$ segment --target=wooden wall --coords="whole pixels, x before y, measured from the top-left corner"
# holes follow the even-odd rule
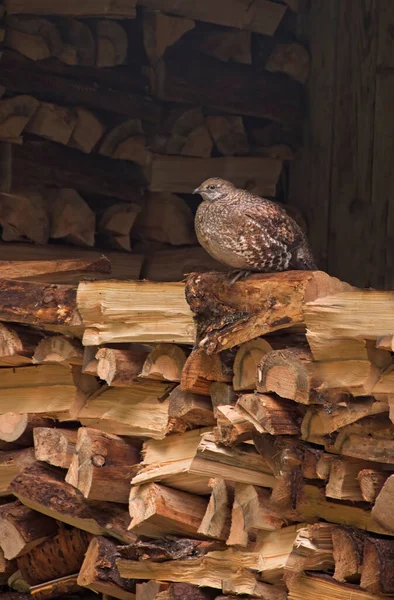
[[[312,71],[309,83],[309,119],[306,125],[304,145],[298,161],[294,161],[290,168],[290,202],[303,211],[309,223],[309,234],[319,267],[340,278],[359,286],[385,288],[394,288],[394,25],[394,0],[312,0],[310,13],[299,18],[298,34],[309,47],[312,58]]]

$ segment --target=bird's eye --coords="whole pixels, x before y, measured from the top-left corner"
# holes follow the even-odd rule
[[[210,185],[209,188],[211,190],[213,190],[217,187],[214,185]]]

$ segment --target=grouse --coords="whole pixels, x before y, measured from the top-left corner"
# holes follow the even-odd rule
[[[218,178],[210,178],[203,182],[193,193],[202,195],[203,201],[198,207],[195,218],[195,227],[198,240],[207,252],[218,261],[227,265],[238,273],[233,282],[241,276],[246,276],[252,272],[275,272],[289,270],[313,270],[317,269],[305,235],[297,223],[279,206],[273,202],[236,187],[228,181]]]

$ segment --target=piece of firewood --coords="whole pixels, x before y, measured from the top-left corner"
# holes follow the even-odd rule
[[[42,427],[47,427],[49,428],[54,425],[54,420],[41,415],[32,413],[31,414],[7,412],[0,415],[0,440],[9,443],[13,443],[18,446],[25,447],[31,447],[33,444],[33,432],[35,428]]]
[[[129,501],[129,510],[131,518],[129,529],[139,535],[160,538],[167,535],[188,536],[199,537],[198,529],[206,512],[208,501],[201,497],[154,483],[151,483],[131,488]]]
[[[49,236],[49,218],[44,199],[40,193],[35,191],[28,191],[12,194],[0,193],[0,221],[2,228],[2,239],[5,241],[30,241],[39,244],[47,244]]]
[[[236,116],[211,116],[206,118],[206,123],[209,131],[214,141],[216,147],[223,156],[247,155],[249,151],[249,146],[245,131],[242,117]]]
[[[47,281],[53,283],[57,283],[53,279],[58,275],[67,279],[67,273],[71,273],[70,278],[77,276],[78,279],[72,281],[78,281],[84,272],[93,272],[97,278],[100,274],[104,274],[108,275],[111,271],[111,266],[109,260],[102,255],[94,253],[83,258],[77,258],[46,260],[5,260],[0,260],[0,269],[4,279],[9,279],[39,281]],[[31,337],[40,335],[36,332],[25,333],[25,337]],[[32,247],[28,245],[30,254]],[[21,252],[21,259],[24,253]]]
[[[82,367],[82,373],[92,375],[97,377],[97,372],[98,360],[96,359],[96,355],[99,349],[99,346],[88,346],[84,348],[83,360]]]
[[[389,349],[377,348],[374,340],[370,340],[351,338],[335,337],[333,334],[325,335],[321,333],[313,333],[308,331],[306,336],[312,353],[315,360],[320,361],[332,360],[333,356],[342,360],[369,360],[380,368],[386,368],[390,366],[391,362],[391,357]]]
[[[202,53],[213,57],[224,62],[233,62],[252,65],[251,44],[252,35],[250,31],[240,30],[239,28],[225,29],[221,27],[215,27],[198,22],[195,28],[185,36],[181,40],[184,45],[193,50],[197,50]]]
[[[62,188],[54,191],[48,194],[48,206],[50,213],[51,226],[50,227],[50,237],[54,239],[63,239],[69,243],[80,246],[94,246],[95,236],[95,214],[89,207],[85,200],[73,189]]]
[[[77,431],[73,430],[48,427],[35,427],[33,431],[34,441],[35,456],[38,461],[44,461],[53,466],[65,469],[69,469],[76,448],[77,436]]]
[[[164,438],[168,431],[169,423],[169,417],[168,413],[169,403],[168,396],[173,387],[173,384],[148,380],[132,382],[127,388],[115,388],[105,389],[95,397],[91,397],[87,403],[78,414],[78,419],[84,425],[98,429],[105,432],[125,436],[158,439]]]
[[[212,600],[212,591],[208,588],[202,588],[197,585],[193,585],[186,583],[175,582],[165,587],[165,583],[160,582],[161,585],[160,590],[154,600]],[[150,600],[147,597],[140,600]],[[138,593],[136,599],[138,600]]]
[[[143,365],[140,375],[141,378],[153,379],[161,381],[165,381],[180,382],[183,368],[186,362],[187,356],[183,348],[174,344],[158,344],[148,355]]]
[[[36,463],[22,472],[13,479],[10,490],[25,506],[72,526],[95,535],[108,535],[126,543],[132,543],[135,539],[134,534],[127,532],[129,517],[127,510],[115,503],[107,502],[89,504],[78,490],[64,481],[63,474],[52,468],[40,463]]]
[[[328,598],[344,600],[377,600],[377,596],[370,594],[356,586],[337,582],[333,579],[326,575],[316,576],[310,576],[302,575],[297,581],[289,592],[288,596],[288,600],[314,600],[317,598]]]
[[[16,138],[21,135],[37,110],[40,105],[40,102],[31,96],[25,95],[22,95],[0,100],[0,138]]]
[[[273,349],[268,340],[261,338],[257,338],[241,345],[236,354],[233,367],[234,374],[233,381],[234,390],[240,391],[256,390],[257,367],[264,355],[271,351]]]
[[[213,143],[207,128],[202,109],[198,107],[193,108],[172,108],[166,112],[163,121],[155,135],[150,136],[150,147],[152,151],[160,154],[193,156],[203,158],[208,158],[211,154]]]
[[[196,244],[196,238],[194,230],[194,226],[193,215],[191,210],[183,199],[176,195],[171,193],[151,193],[145,195],[141,212],[137,216],[136,221],[131,233],[132,239],[141,239],[161,242],[175,246],[184,245],[192,245]]]
[[[127,503],[129,498],[130,482],[136,471],[136,466],[139,462],[140,458],[138,446],[130,444],[115,435],[84,427],[79,429],[75,449],[65,481],[79,490],[86,499],[108,501],[120,503]]]
[[[83,107],[75,107],[74,110],[76,117],[76,123],[70,139],[68,143],[68,146],[75,148],[85,153],[89,154],[97,144],[102,137],[105,130],[104,126],[97,116],[90,111]]]
[[[372,511],[372,515],[377,522],[389,532],[392,534],[394,530],[394,517],[392,501],[394,486],[394,476],[392,475],[388,477],[376,499]]]
[[[320,458],[324,451],[320,449],[314,447],[306,446],[304,449],[302,465],[302,472],[305,479],[318,479],[319,477],[317,472],[317,468],[318,462]]]
[[[211,489],[211,493],[206,511],[200,524],[198,529],[198,533],[204,536],[211,538],[227,540],[230,532],[231,520],[231,507],[233,500],[234,493],[233,486],[220,477],[216,477],[209,481],[209,486]]]
[[[299,578],[305,571],[330,571],[334,568],[333,545],[332,537],[335,526],[329,523],[319,523],[302,527],[299,530],[292,549],[284,569],[284,580],[288,588],[292,589]]]
[[[161,440],[148,440],[144,445],[144,458],[139,473],[132,479],[132,485],[158,481],[180,490],[201,494],[211,493],[208,483],[212,477],[222,477],[234,482],[249,483],[265,487],[272,487],[274,480],[269,467],[263,457],[258,454],[252,446],[244,444],[234,448],[222,448],[215,443],[213,434],[208,432],[202,434],[203,430],[193,430],[185,433],[173,435]]]
[[[246,547],[251,539],[255,534],[257,530],[272,531],[279,529],[285,524],[285,517],[281,515],[270,503],[270,491],[262,488],[244,483],[244,484],[236,483],[235,488],[234,502],[232,508],[230,533],[227,541],[227,545],[232,546],[239,546]]]
[[[28,467],[35,464],[36,462],[33,448],[25,448],[23,449],[4,451],[0,451],[0,496],[8,496],[11,494],[10,485],[14,478],[24,471]]]
[[[146,582],[136,584],[136,591],[135,600],[156,600],[158,594],[164,590],[165,590],[171,585],[168,583],[151,580]]]
[[[11,327],[1,323],[0,326],[0,366],[20,366],[27,365],[32,363],[32,358],[35,348],[42,338],[42,333],[33,331],[15,325]]]
[[[50,537],[56,534],[58,530],[56,522],[48,517],[34,511],[25,506],[18,501],[0,506],[0,546],[7,560],[11,560],[27,553]]]
[[[114,598],[118,598],[121,600],[135,600],[135,582],[127,579],[123,579],[119,574],[116,567],[116,561],[119,556],[117,549],[117,545],[112,541],[104,537],[96,537],[91,540],[78,576],[78,585],[92,590],[97,593],[106,594]]]
[[[154,65],[164,54],[167,48],[173,45],[187,32],[195,27],[195,22],[190,19],[169,15],[159,12],[146,10],[143,14],[143,38],[145,51],[150,63]]]
[[[333,554],[335,565],[334,577],[337,581],[344,582],[358,582],[362,571],[363,553],[365,538],[366,536],[361,532],[353,528],[340,526],[342,527],[334,527],[332,531]]]
[[[100,154],[111,157],[115,157],[114,156],[120,143],[132,137],[143,137],[144,132],[141,121],[140,119],[129,119],[122,122],[109,130],[101,142],[99,149]]]
[[[6,0],[6,7],[8,14],[30,14],[41,15],[39,14],[58,16],[81,16],[85,17],[102,16],[113,18],[135,18],[136,14],[136,0],[131,0],[125,5],[118,1],[114,3],[109,0],[100,0],[92,6],[87,6],[75,0],[71,0],[69,4],[63,6],[44,0],[36,0],[32,3],[28,0]]]
[[[43,364],[48,363],[70,365],[82,365],[83,359],[83,348],[79,340],[74,339],[63,336],[51,336],[43,339],[36,347],[33,357],[33,364]]]
[[[215,413],[217,422],[215,430],[215,439],[218,444],[225,446],[235,446],[242,442],[251,440],[255,431],[255,427],[247,412],[238,407],[230,405],[217,406]]]
[[[204,395],[209,395],[210,391],[210,386],[212,381],[225,382],[231,381],[232,377],[232,373],[228,369],[221,359],[219,355],[207,355],[202,349],[195,349],[188,357],[183,369],[181,377],[181,390],[189,392]]]
[[[77,119],[73,110],[67,107],[63,107],[53,103],[41,102],[37,109],[25,128],[26,132],[42,137],[51,141],[66,145],[68,144],[76,125]]]
[[[18,558],[17,563],[23,579],[31,585],[35,585],[76,573],[79,569],[81,565],[91,537],[87,533],[76,528],[67,528],[61,524],[58,531],[40,545],[32,549],[26,554]],[[38,519],[42,519],[43,515],[38,515]]]
[[[100,348],[95,355],[97,361],[97,376],[108,384],[114,387],[128,387],[138,379],[148,354],[146,350],[136,347],[129,349]]]
[[[213,407],[214,411],[214,416],[216,417],[218,408],[224,406],[235,406],[238,397],[234,390],[232,386],[226,383],[220,382],[213,382],[210,387],[210,394]]]
[[[362,502],[364,500],[358,480],[358,475],[361,469],[366,466],[366,461],[361,459],[343,458],[335,457],[331,463],[330,472],[326,488],[326,496],[332,498],[357,502],[358,501]]]
[[[331,292],[349,289],[348,285],[322,272],[289,271],[289,272],[261,275],[252,275],[245,281],[238,281],[231,287],[229,276],[216,273],[207,273],[190,276],[186,283],[186,297],[197,322],[197,341],[208,353],[219,352],[268,333],[304,323],[304,310],[305,304],[320,296],[324,296]],[[275,298],[275,304],[269,303],[268,298]],[[243,327],[238,324],[241,318]]]
[[[360,587],[372,594],[381,595],[386,594],[391,595],[394,591],[394,579],[390,566],[392,562],[394,554],[394,543],[392,539],[380,539],[369,536],[365,538],[364,547],[364,552],[362,562],[362,567]]]
[[[9,16],[6,21],[5,42],[6,46],[33,60],[43,60],[52,57],[60,56],[63,50],[63,44],[62,39],[56,25],[47,19],[43,18],[20,16],[21,17]]]
[[[364,468],[358,473],[357,478],[359,483],[362,496],[364,501],[374,503],[378,495],[382,489],[384,484],[387,480],[388,474],[374,469],[368,468]]]
[[[67,64],[72,65],[92,66],[95,64],[96,44],[94,37],[86,22],[72,18],[58,20],[57,27],[61,34],[62,39],[64,43],[61,53],[57,54],[58,58]]]
[[[139,212],[140,208],[136,205],[128,203],[117,203],[106,209],[100,216],[98,223],[98,232],[106,245],[118,250],[122,250],[131,251],[130,237],[130,233]]]
[[[193,429],[197,427],[205,427],[212,426],[216,424],[213,411],[212,403],[209,397],[195,394],[181,390],[179,385],[169,394],[169,417],[182,421],[189,428]]]
[[[204,123],[196,127],[191,131],[190,131],[182,148],[180,154],[184,156],[209,159],[211,156],[213,145],[212,139],[209,132],[206,124]]]
[[[266,394],[244,394],[239,397],[237,405],[247,412],[252,419],[257,429],[261,433],[269,432],[272,435],[296,435],[300,433],[299,420],[299,415],[297,405],[292,402]]]
[[[255,65],[263,68],[268,71],[284,73],[297,81],[301,83],[306,83],[310,72],[310,56],[305,46],[298,42],[278,41],[274,39],[266,38],[260,36],[254,40],[254,51]]]
[[[94,28],[96,48],[96,67],[112,67],[124,64],[126,62],[128,50],[128,40],[126,32],[123,26],[118,22],[111,19],[98,20],[94,24]]]
[[[23,578],[20,571],[16,571],[9,579],[8,584],[12,589],[22,589],[29,593],[28,594],[14,593],[5,594],[5,600],[19,600],[29,599],[33,595],[42,600],[50,600],[55,597],[71,596],[78,593],[81,590],[77,584],[77,575],[75,574],[69,575],[34,585],[29,585],[27,581]]]

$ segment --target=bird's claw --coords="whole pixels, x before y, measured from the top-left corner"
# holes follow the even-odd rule
[[[235,275],[230,282],[229,286],[230,285],[231,287],[234,283],[242,278],[245,279],[251,274],[251,271],[244,270],[240,270],[238,271],[234,271],[230,273],[230,276],[235,274]]]

